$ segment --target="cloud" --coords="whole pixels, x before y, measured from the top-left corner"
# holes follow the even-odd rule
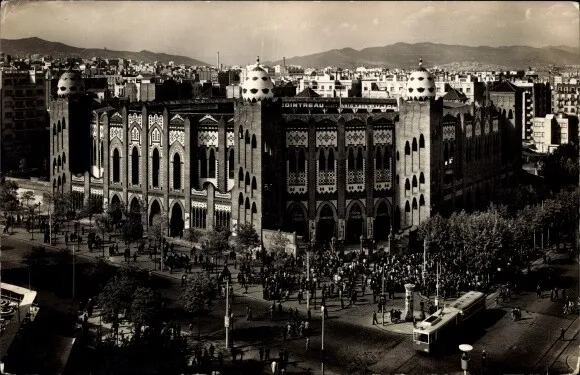
[[[527,8],[525,14],[525,21],[526,21],[530,20],[531,16],[531,12],[532,12],[530,8]]]
[[[349,28],[350,26],[351,25],[347,22],[344,22],[340,24],[340,28]]]
[[[372,22],[374,26],[378,26],[379,22],[378,18],[374,18]]]
[[[423,8],[419,11],[411,14],[405,17],[401,22],[407,26],[411,26],[420,21],[424,18],[433,15],[436,11],[435,7],[433,6],[428,6],[424,8]]]
[[[357,24],[353,24],[350,28],[353,32],[354,31],[358,29],[358,25]]]

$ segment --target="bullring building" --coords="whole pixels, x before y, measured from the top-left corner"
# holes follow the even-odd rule
[[[518,169],[519,142],[517,125],[488,100],[468,105],[462,97],[451,92],[436,101],[434,77],[421,64],[411,75],[405,99],[321,98],[300,94],[295,97],[273,97],[273,84],[266,71],[256,64],[243,82],[242,99],[200,99],[185,101],[159,102],[93,109],[85,95],[81,78],[77,73],[65,72],[58,84],[58,94],[50,104],[52,181],[54,191],[72,194],[78,206],[91,195],[102,199],[104,207],[116,202],[134,207],[139,200],[148,211],[143,223],[150,226],[155,215],[167,213],[171,235],[177,235],[185,228],[211,229],[217,227],[235,228],[237,223],[252,223],[260,234],[261,229],[279,229],[301,235],[307,240],[326,242],[335,237],[348,243],[358,243],[361,237],[383,242],[390,233],[411,228],[436,213],[447,214],[458,210],[485,207],[497,189],[509,183]]]

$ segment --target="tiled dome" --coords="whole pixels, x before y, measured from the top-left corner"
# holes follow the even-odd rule
[[[63,74],[60,78],[57,85],[57,95],[60,97],[79,95],[83,94],[85,90],[84,83],[81,76],[78,72],[68,71]]]
[[[412,72],[407,83],[407,89],[406,93],[408,101],[423,101],[428,100],[435,97],[436,93],[434,77],[422,66],[422,57],[419,63],[419,67],[416,71]]]
[[[274,94],[273,91],[274,85],[266,71],[259,66],[259,57],[256,66],[250,70],[248,72],[246,79],[242,86],[242,97],[244,101],[255,102],[273,98]]]

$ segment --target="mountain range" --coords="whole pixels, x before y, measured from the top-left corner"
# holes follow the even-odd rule
[[[464,67],[489,69],[491,67],[502,69],[523,69],[528,67],[576,65],[580,63],[579,48],[561,45],[538,48],[526,46],[504,46],[500,47],[452,45],[428,43],[397,43],[386,46],[365,48],[358,51],[352,48],[335,49],[305,56],[298,56],[286,59],[286,64],[318,68],[333,66],[352,68],[361,66],[372,67],[401,68],[415,67],[421,56],[427,67]],[[23,56],[36,54],[49,55],[56,58],[78,57],[88,59],[93,57],[129,59],[151,63],[155,61],[166,63],[173,60],[175,64],[182,64],[200,66],[208,66],[209,64],[189,57],[162,53],[157,53],[145,50],[137,52],[111,50],[104,48],[79,48],[56,42],[52,42],[35,37],[19,39],[0,39],[0,50],[8,55]],[[267,65],[283,64],[282,60],[263,62]]]
[[[70,46],[62,43],[49,41],[35,37],[30,38],[16,39],[0,39],[0,49],[3,53],[16,56],[23,56],[36,54],[53,56],[53,58],[64,59],[68,57],[74,57],[88,59],[95,57],[111,59],[119,58],[150,63],[157,61],[165,63],[172,61],[178,65],[183,64],[197,66],[206,66],[211,65],[204,62],[188,57],[163,53],[157,53],[145,50],[138,52],[109,50],[105,48],[82,48]]]
[[[541,48],[537,48],[526,46],[504,46],[500,47],[478,46],[477,47],[428,43],[396,43],[386,46],[365,48],[361,50],[356,50],[352,48],[334,49],[329,51],[303,56],[298,56],[286,59],[286,65],[300,65],[304,67],[315,67],[319,68],[330,66],[348,67],[352,68],[361,66],[370,67],[405,68],[417,66],[420,57],[422,57],[427,67],[442,66],[449,64],[465,63],[473,65],[490,66],[507,69],[523,69],[531,66],[564,65],[579,65],[579,48],[564,46],[549,46]],[[282,60],[270,62],[271,65],[282,64]]]

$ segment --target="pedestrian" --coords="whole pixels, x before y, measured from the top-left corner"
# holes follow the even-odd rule
[[[541,298],[541,287],[538,285],[536,289],[536,292],[537,298]]]
[[[264,354],[264,349],[261,345],[259,348],[259,352],[260,362],[263,362]]]
[[[482,364],[481,366],[483,372],[486,368],[487,356],[487,352],[484,350],[482,350],[482,355],[481,360]]]
[[[181,280],[181,285],[182,287],[186,285],[186,281],[187,277],[184,273],[184,275],[182,275]]]
[[[565,340],[565,330],[562,326],[560,332],[560,340],[563,341]]]
[[[309,322],[311,319],[311,309],[308,309],[307,312],[307,316]]]
[[[137,261],[137,259],[138,255],[136,250],[133,254],[133,262],[136,263]]]
[[[305,348],[305,352],[308,353],[310,348],[310,344],[308,336],[306,339]]]
[[[372,325],[374,325],[378,324],[377,313],[376,311],[373,311],[373,316]]]

